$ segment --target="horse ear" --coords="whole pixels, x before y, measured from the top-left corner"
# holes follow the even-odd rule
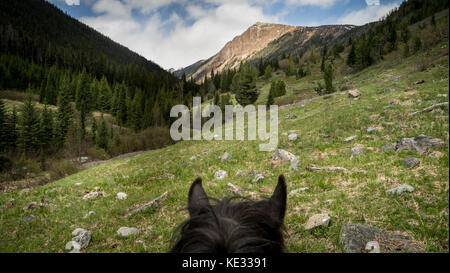
[[[283,223],[285,215],[287,198],[287,191],[285,179],[283,175],[279,175],[278,183],[275,189],[273,194],[270,199],[271,212],[272,216],[280,222]]]
[[[209,202],[208,197],[204,190],[202,186],[202,182],[201,178],[197,178],[193,183],[190,188],[189,194],[188,197],[188,208],[190,216],[192,216],[198,213],[199,209],[203,208],[201,207],[209,206]]]

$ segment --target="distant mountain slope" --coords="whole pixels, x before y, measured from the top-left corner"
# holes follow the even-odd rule
[[[260,23],[258,22],[250,27],[243,33],[227,43],[221,51],[206,61],[197,62],[196,64],[189,66],[185,69],[178,70],[175,74],[178,75],[186,74],[187,78],[193,77],[193,79],[197,81],[202,79],[205,75],[209,75],[210,71],[220,72],[225,69],[230,68],[236,68],[240,63],[242,61],[252,57],[256,53],[266,47],[269,43],[285,34],[297,29],[299,27],[278,24]]]
[[[276,59],[284,55],[300,55],[306,52],[312,45],[319,46],[327,45],[332,46],[336,41],[340,37],[356,27],[352,25],[325,25],[327,26],[313,27],[298,27],[293,31],[286,34],[268,44],[269,45],[250,58],[254,60],[261,58],[268,60]]]

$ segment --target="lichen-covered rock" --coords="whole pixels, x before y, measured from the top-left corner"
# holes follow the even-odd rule
[[[361,224],[347,224],[342,227],[340,234],[340,243],[342,248],[345,253],[362,253],[367,252],[366,247],[369,242],[376,241],[379,245],[379,250],[384,253],[393,252],[423,252],[423,248],[409,236],[388,231],[383,230],[377,227]]]
[[[402,151],[412,151],[416,150],[421,155],[432,149],[445,149],[446,147],[446,143],[440,139],[434,138],[424,135],[419,135],[418,137],[410,138],[404,138],[399,140],[396,145],[395,149],[397,152]]]
[[[409,169],[413,168],[420,164],[422,162],[418,159],[413,157],[405,159],[403,161],[404,166]]]
[[[316,214],[309,218],[304,227],[307,230],[309,230],[320,227],[328,227],[330,220],[330,216],[327,214]]]
[[[414,187],[407,185],[404,185],[397,187],[386,191],[386,194],[389,195],[401,195],[406,192],[414,192]]]
[[[232,155],[230,153],[226,152],[222,155],[221,160],[223,162],[230,160],[232,157]]]
[[[226,177],[227,173],[227,172],[223,170],[220,170],[216,171],[216,172],[214,176],[217,179],[224,179]]]
[[[131,235],[135,235],[139,234],[139,230],[137,228],[121,227],[117,232],[117,234],[123,237],[127,237]]]

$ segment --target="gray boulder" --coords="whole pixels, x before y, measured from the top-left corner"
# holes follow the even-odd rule
[[[419,135],[418,137],[410,138],[404,138],[399,140],[396,145],[395,149],[397,152],[400,151],[416,151],[421,155],[432,149],[445,149],[446,147],[446,143],[440,139],[434,138],[424,135]]]
[[[127,237],[131,235],[135,235],[139,234],[139,230],[135,228],[123,227],[121,227],[117,232],[117,234],[123,237]]]
[[[296,141],[298,139],[298,135],[295,133],[290,134],[288,136],[288,140],[291,141]]]
[[[351,149],[352,155],[352,157],[355,157],[360,156],[364,154],[363,150],[361,148],[357,146],[355,146],[355,147]]]
[[[420,164],[422,162],[418,159],[413,157],[405,159],[403,161],[404,166],[409,169],[413,168]]]
[[[316,214],[309,218],[304,227],[307,230],[309,230],[320,227],[328,227],[330,220],[330,216],[327,214]]]
[[[368,243],[376,241],[379,247],[379,251],[384,253],[395,252],[409,252],[418,253],[424,251],[422,247],[409,236],[388,231],[383,230],[377,227],[361,224],[347,224],[342,227],[340,234],[340,245],[345,253],[362,253],[371,252],[370,249],[366,250]],[[372,248],[372,254],[374,249]],[[373,245],[373,243],[369,245]]]
[[[226,152],[222,155],[221,160],[223,162],[230,160],[232,157],[232,155],[230,153]]]
[[[78,243],[82,249],[87,247],[91,239],[91,235],[92,235],[91,231],[80,228],[76,228],[72,233],[75,237],[72,238],[72,241]]]
[[[227,172],[223,170],[220,170],[216,171],[216,172],[214,176],[217,179],[224,179],[226,177],[227,173]]]
[[[410,192],[410,193],[414,192],[414,187],[407,185],[404,185],[397,187],[386,191],[386,194],[389,195],[401,195],[406,192]]]

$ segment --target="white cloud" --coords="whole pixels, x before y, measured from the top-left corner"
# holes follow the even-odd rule
[[[288,5],[301,6],[317,6],[323,8],[328,8],[333,6],[337,1],[338,0],[286,0],[286,4]]]
[[[247,2],[240,1],[208,0],[218,6],[207,9],[198,5],[192,4],[185,6],[189,17],[184,19],[174,12],[168,19],[161,19],[158,13],[150,13],[145,21],[138,22],[131,14],[132,9],[137,9],[143,12],[149,12],[154,9],[147,9],[137,1],[129,0],[122,2],[115,0],[100,0],[93,5],[92,10],[100,15],[93,17],[82,17],[80,20],[120,43],[135,51],[165,68],[180,68],[214,55],[229,41],[240,34],[257,21],[272,22],[277,22],[278,18],[265,15],[261,7]],[[154,5],[163,5],[171,0],[152,1]],[[191,25],[186,24],[185,19],[194,19],[195,22]]]
[[[80,5],[80,0],[65,0],[66,4],[71,6],[74,5]]]
[[[368,6],[377,5],[377,6],[380,5],[380,0],[366,0],[366,3]]]
[[[392,10],[399,5],[395,3],[384,5],[371,5],[361,10],[353,11],[338,19],[338,23],[342,24],[363,25],[367,23],[376,21],[386,15]]]

